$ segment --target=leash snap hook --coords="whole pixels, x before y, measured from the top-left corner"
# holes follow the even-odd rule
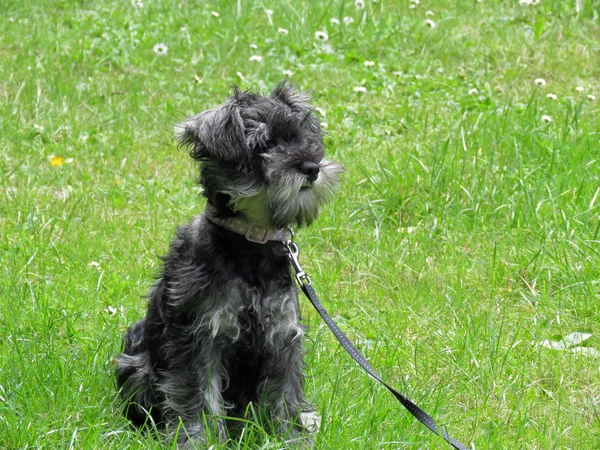
[[[305,273],[300,265],[299,260],[299,249],[296,243],[291,240],[289,240],[285,243],[289,258],[292,265],[294,269],[296,278],[300,285],[310,285],[311,283],[309,276]]]

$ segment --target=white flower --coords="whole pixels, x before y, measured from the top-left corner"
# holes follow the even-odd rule
[[[254,50],[258,49],[258,46],[256,44],[252,43],[251,45],[250,43],[250,48]]]
[[[278,28],[277,32],[283,35],[287,35],[288,34],[288,30],[284,28]]]
[[[550,116],[546,115],[542,115],[541,120],[546,123],[551,123],[553,120]]]
[[[326,42],[328,39],[329,38],[327,33],[323,31],[317,31],[315,34],[315,38],[320,41]]]
[[[79,140],[82,142],[86,142],[88,140],[89,136],[87,133],[82,133],[81,135],[80,133]]]
[[[412,3],[416,5],[420,4],[420,0],[410,0],[411,2]]]
[[[470,95],[476,95],[478,94],[478,90],[475,88],[473,88],[468,91],[469,96]]]
[[[161,43],[157,43],[153,48],[153,51],[158,55],[166,55],[168,50],[168,48],[165,44]]]
[[[365,8],[365,4],[364,0],[355,0],[354,4],[357,10],[358,9],[363,9]]]
[[[194,77],[195,82],[199,84],[202,83],[202,79],[199,77],[200,76],[196,74]]]
[[[43,133],[44,131],[44,127],[37,124],[34,124],[33,126],[34,130],[35,130],[39,133]]]
[[[426,11],[425,15],[428,17],[434,16],[434,13],[432,11],[428,10],[429,11]]]
[[[425,25],[433,29],[434,28],[436,27],[436,23],[432,20],[431,19],[427,19],[426,21],[425,19]]]
[[[143,8],[144,5],[142,0],[131,0],[131,3],[134,8]]]
[[[321,128],[328,128],[328,123],[326,122],[321,122],[320,124]]]
[[[401,71],[395,71],[391,73],[393,74],[391,75],[397,76],[395,77],[399,77],[403,75],[403,72]]]
[[[544,87],[546,85],[546,81],[544,79],[540,78],[536,78],[534,81],[534,82],[537,86]]]
[[[410,4],[409,7],[409,9],[415,9],[417,5],[413,4]]]
[[[536,5],[539,4],[540,0],[530,0],[530,4],[532,5]]]
[[[88,266],[96,268],[99,268],[100,267],[100,263],[99,263],[95,261],[91,261],[88,265]]]
[[[596,99],[596,97],[594,95],[590,94],[588,96],[587,94],[587,99],[591,101],[595,101]]]
[[[365,61],[364,64],[365,68],[366,67],[374,66],[375,64],[375,62],[371,61]]]
[[[577,86],[575,89],[577,90],[575,91],[582,92],[585,90],[584,87],[580,86]]]
[[[348,25],[354,22],[354,19],[352,17],[346,16],[343,19],[344,24],[347,25]]]
[[[237,71],[236,73],[238,77],[242,80],[245,80],[245,78],[241,72]]]
[[[331,18],[330,21],[331,24],[335,26],[339,25],[340,23],[340,21],[336,18]]]
[[[273,10],[269,9],[265,9],[265,13],[269,16],[273,16],[274,13]]]
[[[326,111],[321,108],[317,107],[315,109],[318,113],[324,117],[326,116]]]
[[[519,0],[519,4],[523,5],[527,5],[531,4],[531,0]]]
[[[294,74],[293,73],[291,70],[283,70],[282,73],[284,75],[290,77]]]
[[[549,93],[545,96],[549,99],[553,100],[557,100],[557,96],[555,94]]]
[[[211,11],[211,15],[215,17],[220,17],[220,14],[219,13],[215,11]]]
[[[353,88],[354,92],[358,92],[363,93],[367,92],[367,89],[365,87],[361,86],[357,86]]]
[[[260,62],[262,62],[263,57],[258,55],[254,55],[249,58],[249,61]]]

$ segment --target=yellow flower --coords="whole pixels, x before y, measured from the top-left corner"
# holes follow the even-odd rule
[[[62,166],[63,162],[64,162],[64,158],[58,156],[52,155],[51,155],[49,159],[50,163],[52,167],[58,167]]]

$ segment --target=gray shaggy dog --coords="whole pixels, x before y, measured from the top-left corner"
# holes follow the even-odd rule
[[[319,123],[309,107],[308,96],[282,81],[268,97],[236,89],[224,105],[201,113],[176,127],[177,138],[181,144],[189,147],[192,158],[199,162],[201,184],[207,201],[204,213],[194,217],[189,225],[178,228],[158,280],[149,293],[147,316],[131,326],[123,336],[124,351],[117,360],[117,378],[127,417],[135,426],[142,427],[152,423],[185,448],[204,444],[208,429],[224,440],[232,423],[225,418],[246,418],[251,404],[266,414],[277,432],[289,439],[298,439],[308,446],[310,441],[300,416],[308,407],[303,391],[302,328],[296,287],[290,273],[290,263],[285,244],[292,237],[288,227],[309,225],[316,217],[323,202],[330,198],[342,167],[324,159],[323,139]]]

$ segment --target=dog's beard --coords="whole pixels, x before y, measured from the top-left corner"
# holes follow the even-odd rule
[[[250,189],[238,190],[238,195],[230,195],[232,199],[230,204],[234,211],[242,213],[248,220],[258,225],[269,227],[281,228],[292,225],[300,226],[309,226],[316,218],[322,204],[331,198],[335,187],[339,181],[339,175],[342,171],[342,166],[326,160],[322,160],[319,165],[320,169],[318,178],[312,183],[308,183],[306,176],[295,169],[291,169],[268,174],[269,184],[250,194]]]

